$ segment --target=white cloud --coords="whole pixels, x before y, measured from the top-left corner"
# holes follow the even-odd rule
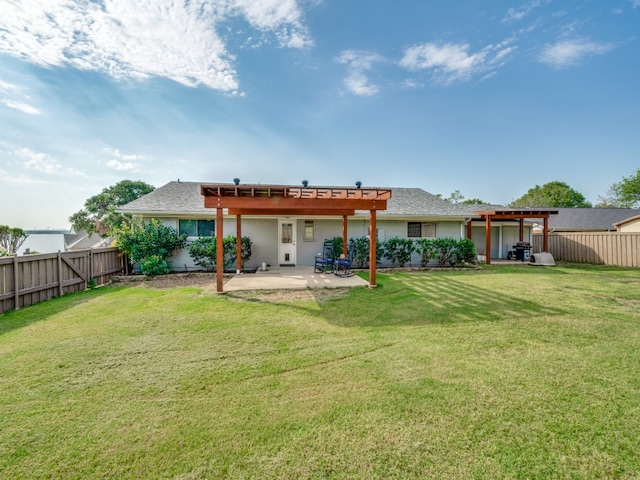
[[[15,155],[25,160],[23,165],[26,169],[41,173],[50,176],[70,175],[73,176],[83,176],[85,174],[74,168],[65,168],[58,162],[45,153],[32,151],[28,148],[22,148],[15,151]]]
[[[581,39],[575,39],[561,41],[545,47],[539,57],[539,61],[550,66],[557,68],[561,68],[579,65],[585,57],[592,55],[604,54],[614,47],[610,44],[592,42]]]
[[[371,83],[366,74],[372,68],[374,64],[383,60],[379,55],[372,53],[353,51],[355,50],[348,50],[342,52],[339,56],[334,59],[337,63],[347,65],[348,71],[348,75],[344,82],[345,86],[349,92],[359,96],[371,96],[376,94],[379,90],[377,86]]]
[[[635,10],[635,8],[640,8],[640,0],[632,0],[632,6]]]
[[[430,73],[434,81],[445,85],[458,80],[467,80],[475,75],[485,73],[505,62],[509,55],[516,51],[516,47],[506,46],[510,42],[506,41],[496,45],[490,45],[475,53],[471,53],[469,44],[445,44],[429,43],[416,45],[406,49],[403,57],[399,62],[401,66],[411,71],[418,71],[425,70]]]
[[[71,65],[79,69],[105,72],[117,79],[142,79],[152,76],[165,77],[188,86],[204,85],[210,88],[238,94],[237,72],[233,66],[234,57],[216,31],[216,27],[234,17],[243,16],[253,28],[274,35],[282,46],[294,48],[307,47],[312,43],[302,22],[302,13],[296,0],[196,0],[181,2],[170,0],[111,0],[104,2],[94,2],[87,0],[49,0],[45,3],[28,0],[0,3],[0,51],[41,66],[56,66]]]
[[[9,100],[0,100],[0,102],[6,106],[23,112],[24,113],[34,115],[40,115],[41,111],[34,107],[25,103],[17,102]]]
[[[108,147],[104,147],[103,151],[111,156],[116,157],[104,162],[107,166],[117,171],[138,172],[140,171],[140,165],[138,162],[146,160],[143,155],[135,154],[123,154],[119,149]]]
[[[118,171],[139,172],[139,165],[132,162],[123,162],[113,159],[106,162],[107,166]]]
[[[502,21],[503,23],[507,23],[521,20],[530,14],[533,10],[539,6],[541,2],[539,0],[535,0],[530,2],[519,8],[510,8],[505,15]]]

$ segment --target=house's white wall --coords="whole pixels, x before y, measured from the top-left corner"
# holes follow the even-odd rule
[[[635,219],[637,220],[630,221],[618,226],[617,229],[618,232],[633,233],[640,232],[640,219]]]
[[[245,266],[259,266],[263,262],[272,265],[278,265],[278,218],[242,218],[242,236],[248,236],[252,241],[252,254]],[[304,221],[310,218],[299,217],[295,219],[296,229],[296,264],[304,266],[312,266],[317,255],[322,252],[324,240],[342,236],[342,220],[335,218],[314,218],[314,239],[304,239]],[[407,238],[407,220],[389,220],[379,219],[377,223],[379,235],[381,241],[387,240],[393,237]],[[186,248],[180,251],[170,259],[175,271],[188,271],[197,270],[202,267],[195,265]],[[348,238],[366,237],[369,233],[369,219],[365,217],[349,218],[348,227]],[[462,222],[437,222],[436,233],[438,238],[449,237],[460,239]],[[225,218],[223,225],[223,236],[236,235],[236,218]],[[179,222],[177,218],[166,218],[156,217],[165,225],[178,229]],[[418,254],[414,252],[410,265],[420,265],[420,259]],[[188,242],[194,241],[196,237],[189,237]],[[381,263],[384,265],[389,262],[384,258]],[[484,232],[482,228],[482,242],[484,242]]]
[[[507,254],[509,250],[514,248],[515,244],[519,241],[519,226],[511,224],[507,225],[492,223],[491,232],[491,258],[507,258]],[[486,229],[484,225],[482,226],[472,226],[472,240],[476,247],[477,254],[484,254],[486,249]],[[523,235],[525,241],[530,241],[531,227],[525,225]]]

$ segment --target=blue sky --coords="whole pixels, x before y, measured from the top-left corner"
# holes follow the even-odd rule
[[[610,185],[640,168],[640,0],[423,1],[257,0],[46,0],[2,0],[0,12],[0,223],[25,228],[63,228],[87,198],[123,179],[142,180],[158,187],[172,180],[224,182],[299,184],[305,178],[312,185],[352,185],[359,179],[365,186],[417,187],[446,196],[458,189],[465,197],[506,204],[532,187],[556,180],[566,182],[595,203]]]

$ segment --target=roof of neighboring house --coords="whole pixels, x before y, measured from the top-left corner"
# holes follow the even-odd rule
[[[173,181],[125,205],[119,207],[118,212],[143,215],[167,215],[171,216],[184,215],[211,215],[212,209],[204,207],[204,202],[201,192],[202,182],[189,182]],[[454,204],[419,188],[392,188],[392,197],[387,202],[387,210],[379,211],[378,215],[383,216],[406,217],[454,217],[458,218],[479,217],[472,212],[479,210],[486,209],[487,205]]]
[[[614,226],[616,227],[624,225],[628,223],[636,222],[640,221],[640,215],[636,215],[636,216],[631,217],[615,223]]]
[[[90,236],[85,232],[78,232],[80,233],[66,234],[64,236],[64,240],[65,250],[79,250],[109,247],[113,241],[113,237],[104,238],[96,234]]]
[[[623,221],[640,214],[640,210],[634,209],[610,208],[557,208],[559,214],[549,216],[549,231],[615,231],[617,227],[613,224]]]

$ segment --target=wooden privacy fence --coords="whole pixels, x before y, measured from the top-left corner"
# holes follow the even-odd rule
[[[640,233],[600,232],[576,232],[566,233],[549,233],[549,251],[556,260],[573,262],[612,265],[626,267],[640,267]],[[540,252],[542,248],[542,235],[537,234],[533,236],[533,246],[534,252]]]
[[[81,291],[87,288],[88,282],[93,279],[96,285],[108,284],[112,276],[122,273],[125,267],[123,256],[117,248],[95,249],[31,255],[4,257],[0,258],[0,314],[69,293]]]

